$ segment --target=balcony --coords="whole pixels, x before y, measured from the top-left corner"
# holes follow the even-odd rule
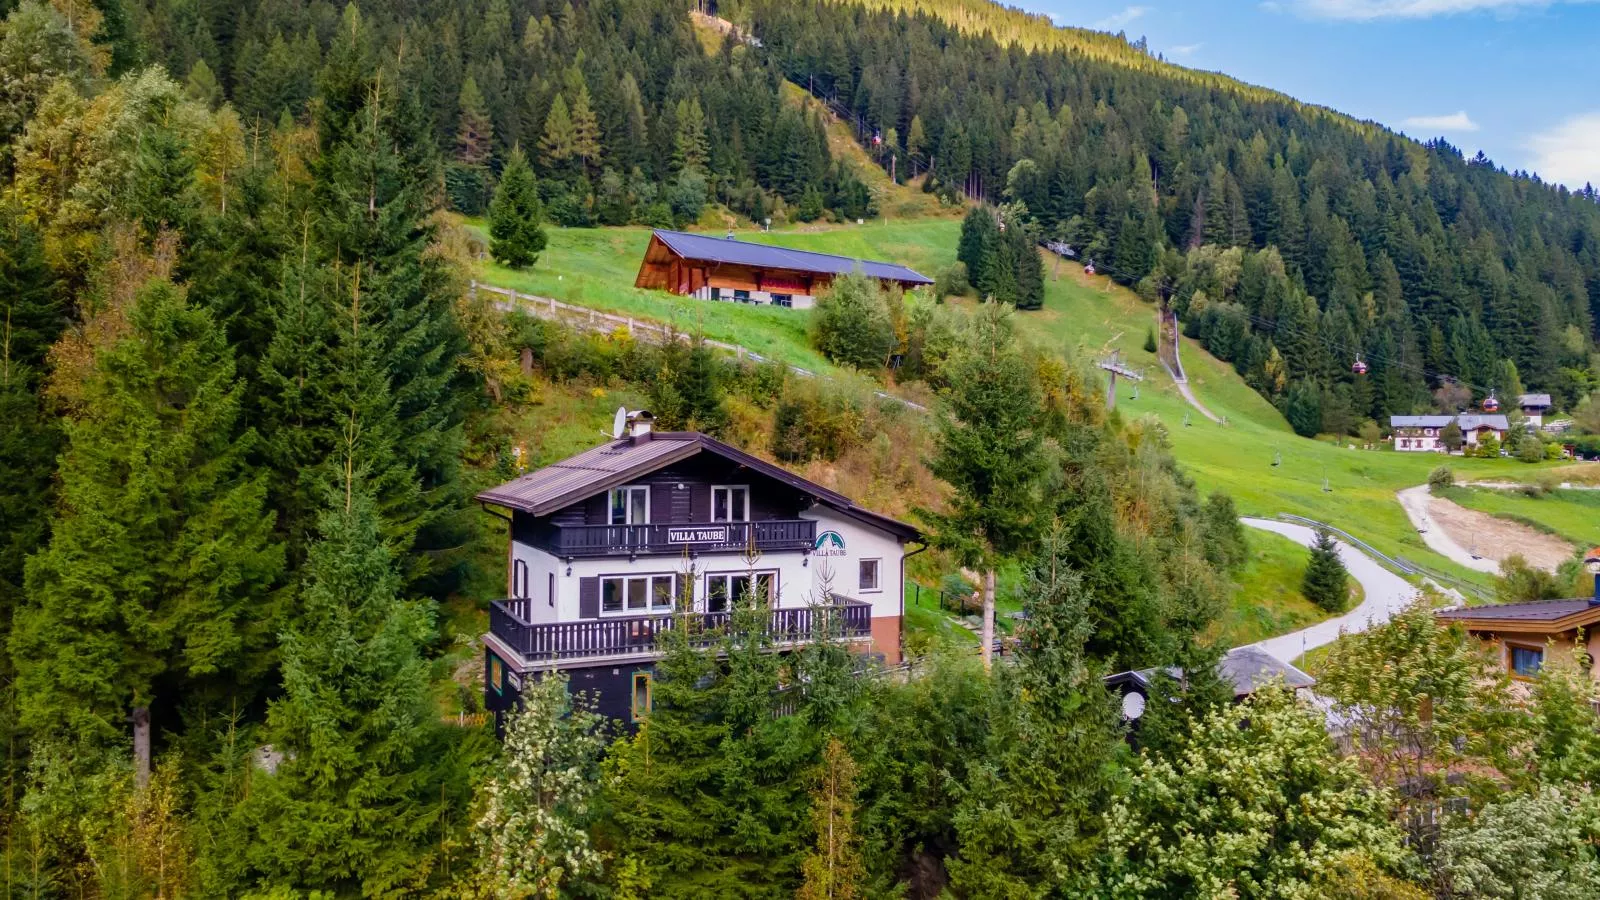
[[[677,553],[687,550],[701,552],[742,551],[752,546],[762,552],[810,550],[816,542],[816,521],[796,519],[747,522],[617,525],[556,526],[542,543],[551,554],[565,558],[582,558]]]
[[[717,645],[732,616],[727,612],[656,616],[610,617],[570,622],[532,624],[527,621],[529,599],[494,600],[490,606],[490,633],[517,653],[530,665],[571,660],[657,656],[663,653],[658,637],[687,623],[695,627],[690,645],[703,648]],[[766,634],[775,645],[794,645],[808,642],[819,629],[832,626],[846,639],[867,638],[871,632],[871,604],[849,598],[836,598],[832,604],[770,610]]]

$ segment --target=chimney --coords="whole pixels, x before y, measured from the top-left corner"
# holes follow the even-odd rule
[[[1588,602],[1591,607],[1600,606],[1600,546],[1587,551],[1584,560],[1584,565],[1587,571],[1594,575],[1594,593]]]
[[[646,410],[636,410],[628,413],[627,418],[630,436],[636,442],[642,439],[648,440],[653,430],[653,414]]]

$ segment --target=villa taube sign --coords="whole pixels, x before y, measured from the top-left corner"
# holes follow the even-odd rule
[[[729,531],[727,526],[701,527],[667,528],[667,539],[669,544],[724,544],[729,542]]]

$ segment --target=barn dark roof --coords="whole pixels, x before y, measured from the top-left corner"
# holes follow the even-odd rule
[[[1252,695],[1272,680],[1277,679],[1290,689],[1306,688],[1315,684],[1315,679],[1295,666],[1281,661],[1261,648],[1252,645],[1230,649],[1217,664],[1216,673],[1223,680],[1232,686],[1236,699]],[[1154,667],[1146,669],[1119,673],[1104,678],[1108,688],[1118,688],[1125,684],[1135,685],[1141,693],[1148,692],[1161,669]],[[1168,666],[1164,671],[1172,679],[1182,681],[1183,669]]]
[[[815,498],[818,503],[908,540],[920,540],[919,529],[860,507],[845,496],[701,433],[690,432],[656,432],[634,437],[623,437],[540,469],[476,495],[479,501],[518,510],[537,516],[546,516],[583,500],[703,452],[712,453],[785,484]]]
[[[653,235],[675,253],[683,258],[716,263],[743,265],[760,268],[782,269],[832,275],[846,274],[858,270],[870,277],[910,284],[933,284],[932,280],[905,266],[887,262],[867,260],[747,242],[728,238],[659,229]]]

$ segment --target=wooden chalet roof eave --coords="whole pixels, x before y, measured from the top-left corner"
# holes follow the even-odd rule
[[[1522,634],[1552,634],[1590,627],[1600,622],[1600,606],[1595,606],[1555,619],[1544,620],[1532,619],[1499,619],[1483,617],[1463,617],[1439,616],[1443,621],[1460,623],[1469,632],[1517,633]]]

